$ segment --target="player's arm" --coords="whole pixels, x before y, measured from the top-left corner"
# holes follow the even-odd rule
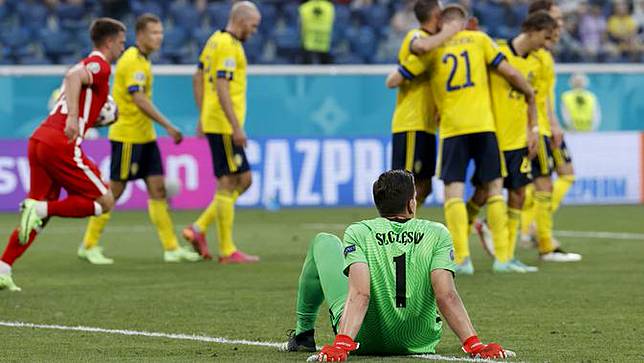
[[[444,269],[434,269],[431,273],[432,286],[435,294],[439,310],[451,328],[461,341],[463,351],[473,357],[482,358],[506,358],[506,353],[500,345],[494,343],[486,344],[481,343],[474,329],[468,314],[458,293],[455,286],[452,272]]]
[[[386,87],[391,89],[399,87],[405,80],[405,79],[399,71],[400,70],[397,70],[390,72],[386,80]]]
[[[132,93],[132,100],[141,111],[164,128],[177,145],[181,142],[183,137],[181,131],[170,122],[157,108],[145,94],[142,89],[139,89]]]
[[[230,93],[230,80],[223,76],[217,76],[216,83],[216,89],[219,102],[226,117],[231,125],[233,130],[233,134],[232,136],[234,144],[245,147],[247,141],[245,133],[238,120],[235,114]]]
[[[407,59],[403,60],[396,70],[391,72],[388,76],[385,83],[388,88],[396,88],[402,85],[406,81],[411,81],[417,76],[425,72],[427,65],[426,66],[427,61],[426,57],[419,57],[415,55],[409,55]]]
[[[450,327],[459,338],[461,342],[465,342],[470,337],[477,334],[470,320],[469,316],[455,287],[452,272],[444,269],[436,269],[431,272],[431,277],[432,285],[440,311]]]
[[[63,86],[67,105],[67,118],[64,132],[70,142],[78,137],[80,132],[78,123],[80,91],[83,85],[88,85],[92,83],[92,76],[85,66],[80,64],[73,67],[66,72],[63,82]]]
[[[370,277],[368,265],[365,263],[354,263],[349,268],[349,272],[348,283],[349,287],[342,318],[339,323],[338,333],[349,336],[354,340],[362,325],[369,304],[370,296]]]
[[[201,62],[200,65],[192,76],[192,80],[193,96],[198,110],[199,116],[197,120],[197,125],[196,129],[197,136],[203,136],[203,132],[201,122],[201,116],[203,100],[204,89],[203,70]]]
[[[525,95],[526,102],[528,107],[528,119],[527,138],[528,142],[529,156],[532,157],[536,155],[539,134],[537,108],[536,103],[534,90],[529,83],[521,73],[509,64],[506,60],[502,60],[495,69],[495,71],[505,78],[513,87]]]
[[[323,361],[345,361],[351,351],[358,349],[359,344],[353,341],[360,330],[369,305],[370,295],[370,278],[369,269],[367,263],[361,262],[357,262],[349,265],[348,282],[348,292],[342,316],[339,323],[338,332],[332,345],[325,345],[318,356],[318,360]]]
[[[410,49],[413,54],[421,55],[430,51],[436,48],[452,37],[454,35],[463,29],[463,26],[461,22],[452,21],[444,23],[440,32],[434,35],[425,37],[419,37],[412,40],[410,44]]]

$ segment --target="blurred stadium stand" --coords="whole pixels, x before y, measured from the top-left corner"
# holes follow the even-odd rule
[[[128,26],[128,45],[134,41],[133,27],[136,16],[146,12],[157,14],[163,19],[166,31],[163,49],[152,58],[157,64],[191,64],[196,62],[200,49],[213,31],[225,27],[232,1],[184,0],[83,0],[0,0],[0,64],[69,64],[75,62],[91,48],[86,29],[93,18],[101,16],[116,16]],[[564,62],[640,62],[644,60],[643,53],[644,0],[568,0],[559,2],[565,13],[566,25],[561,42],[556,51],[557,59]],[[411,0],[337,0],[332,49],[335,62],[341,64],[374,64],[395,62],[397,50],[404,33],[415,26],[409,4]],[[298,0],[285,0],[279,1],[259,0],[258,4],[264,17],[258,35],[245,45],[249,62],[257,64],[291,64],[298,61],[300,48]],[[458,0],[479,18],[481,27],[493,37],[506,38],[518,33],[529,4],[529,0]],[[623,2],[627,8],[626,13],[616,14],[616,7]],[[634,23],[634,29],[619,24]]]

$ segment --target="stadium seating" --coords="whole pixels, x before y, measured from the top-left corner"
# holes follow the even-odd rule
[[[59,63],[71,56],[81,56],[91,47],[83,30],[87,28],[91,19],[102,15],[103,9],[99,0],[87,0],[79,5],[62,1],[47,7],[42,1],[30,0],[7,0],[0,3],[0,46],[1,64]],[[160,55],[154,58],[165,63],[191,63],[196,60],[201,48],[213,31],[226,26],[232,2],[227,0],[209,1],[205,9],[198,9],[192,0],[131,0],[129,12],[122,19],[128,27],[127,44],[134,44],[134,20],[136,16],[147,12],[162,16],[167,33],[166,42]],[[363,6],[336,4],[336,14],[331,52],[338,63],[381,63],[395,60],[395,54],[391,54],[391,48],[384,47],[388,37],[390,19],[403,2],[390,0],[375,0],[372,4]],[[300,48],[298,0],[284,0],[280,1],[258,0],[258,5],[262,13],[262,22],[259,29],[259,36],[245,45],[250,63],[294,63],[298,61]],[[510,6],[491,0],[471,0],[473,14],[479,18],[481,26],[493,37],[508,38],[519,32],[521,22],[527,12],[527,1],[516,1]],[[559,60],[571,60],[584,61],[580,55],[568,55],[564,49]],[[609,1],[602,6],[603,13],[608,17],[613,11]],[[65,41],[61,48],[55,47],[62,42],[52,37],[58,33]],[[599,61],[624,60],[620,57],[603,57]],[[579,38],[579,33],[570,35]],[[641,31],[639,37],[644,38]]]

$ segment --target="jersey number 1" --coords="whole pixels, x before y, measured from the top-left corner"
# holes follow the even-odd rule
[[[405,308],[406,306],[406,254],[404,253],[401,255],[393,258],[395,266],[396,273],[395,277],[396,293],[395,302],[397,308]]]
[[[449,76],[447,82],[446,88],[448,92],[450,92],[465,88],[471,87],[475,85],[471,79],[471,75],[469,55],[467,51],[460,53],[460,55],[464,59],[466,70],[466,82],[461,85],[454,85],[453,83],[457,68],[458,68],[459,60],[457,56],[451,53],[445,55],[442,60],[443,63],[447,63],[452,59],[452,68]]]

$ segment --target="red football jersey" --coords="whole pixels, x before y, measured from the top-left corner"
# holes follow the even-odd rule
[[[86,131],[93,126],[97,120],[101,110],[106,101],[109,94],[109,79],[111,71],[110,65],[106,60],[103,54],[97,51],[93,51],[90,55],[73,67],[83,67],[88,73],[90,77],[90,83],[82,86],[80,94],[79,105],[79,127],[81,138],[85,135]],[[67,102],[64,87],[62,87],[60,95],[57,102],[47,118],[36,130],[32,136],[35,139],[49,144],[61,142],[61,136],[66,141],[67,139],[64,132],[68,111]]]

